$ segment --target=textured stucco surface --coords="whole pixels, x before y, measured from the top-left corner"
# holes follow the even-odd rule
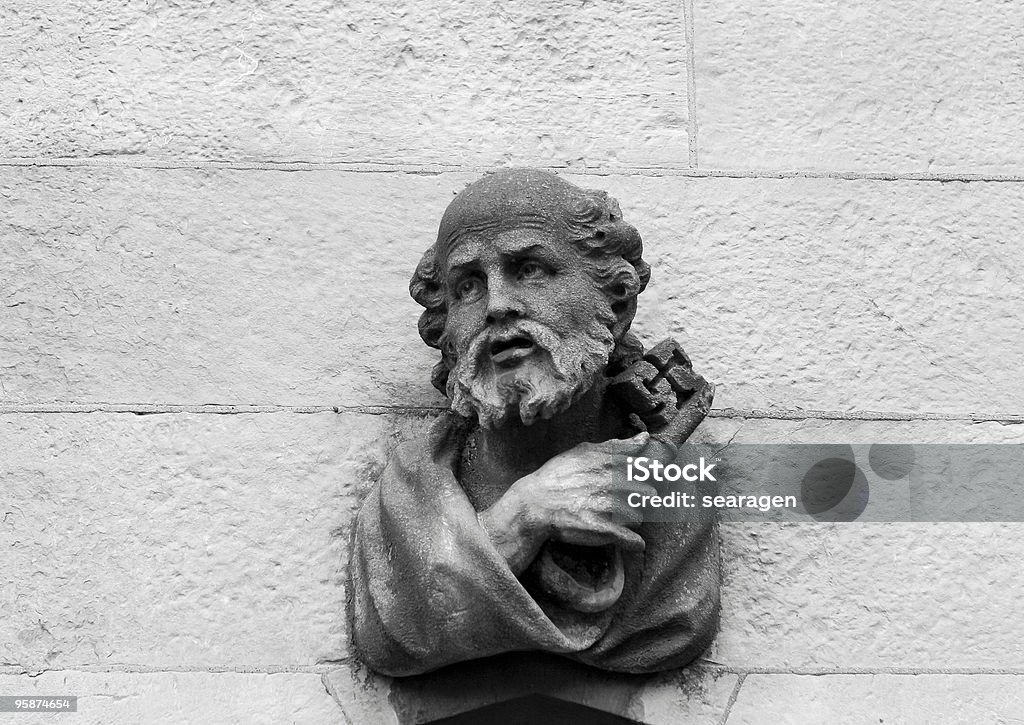
[[[722,555],[729,563],[723,574],[723,625],[709,658],[734,667],[834,671],[891,668],[1023,668],[1024,654],[1015,644],[1024,640],[1024,588],[1018,575],[1024,547],[1024,524],[960,523],[894,523],[848,524],[722,524]]]
[[[728,725],[759,725],[763,723],[782,725],[801,725],[805,723],[834,723],[838,725],[859,725],[878,723],[893,725],[930,725],[938,722],[960,725],[1016,723],[1024,707],[1024,693],[1017,677],[1005,675],[838,675],[830,676],[756,675],[746,677],[728,721]]]
[[[696,1],[695,24],[699,44],[696,69],[700,107],[700,164],[737,169],[843,169],[923,172],[960,171],[1017,174],[1024,172],[1024,5],[1013,0],[970,0],[953,4],[935,0],[890,0],[865,4],[826,0],[789,0],[763,5],[737,0]]]
[[[415,330],[419,309],[407,294],[408,279],[446,204],[475,175],[193,170],[42,168],[0,172],[0,193],[9,207],[0,224],[4,235],[0,375],[6,401],[24,403],[71,402],[320,405],[439,405],[442,400],[424,383],[437,354],[422,345]],[[1024,296],[1019,274],[1024,258],[1018,238],[1024,223],[1024,188],[1015,184],[571,176],[573,181],[606,188],[622,200],[624,215],[644,233],[654,280],[641,298],[636,329],[647,342],[674,335],[690,351],[703,375],[720,383],[716,404],[721,407],[1005,414],[1024,408],[1024,386],[1010,361],[1024,354],[1019,322]]]
[[[138,415],[82,413],[0,416],[1,477],[15,496],[5,501],[0,543],[6,554],[0,604],[10,615],[0,621],[0,661],[34,669],[102,665],[295,667],[346,659],[348,642],[344,598],[349,527],[361,493],[381,471],[393,446],[422,430],[422,419],[375,415],[320,413]],[[906,666],[1020,667],[1020,651],[1005,646],[1008,637],[1024,639],[1024,586],[1016,575],[1024,549],[1024,525],[894,524],[723,524],[723,625],[709,658],[728,666],[816,668]],[[828,421],[812,427],[803,421],[742,421],[716,418],[700,434],[707,442],[854,442],[861,440],[936,442],[1024,442],[1023,427],[934,421],[913,423]]]
[[[563,663],[541,676],[470,669],[474,689],[444,676],[404,684],[370,674],[352,658],[344,609],[348,535],[359,500],[399,440],[418,434],[443,402],[427,381],[436,353],[421,345],[406,284],[450,197],[487,168],[526,163],[564,170],[573,182],[610,191],[643,235],[654,274],[634,326],[645,342],[676,336],[718,388],[715,411],[697,437],[714,443],[1023,443],[1024,433],[1022,234],[1024,227],[1024,5],[1010,0],[746,3],[736,0],[433,2],[98,3],[21,0],[0,7],[0,492],[0,694],[79,694],[79,714],[66,722],[343,723],[406,725],[534,687],[654,723],[1009,723],[1024,710],[1023,524],[723,524],[723,626],[698,667],[647,678],[577,672]]]
[[[19,2],[0,10],[0,27],[10,28],[0,51],[0,64],[9,69],[0,96],[0,157],[123,155],[228,159],[470,163],[603,164],[688,163],[686,76],[682,5],[671,0],[573,3],[539,0],[507,6],[469,1],[388,3],[276,0],[264,3],[131,3],[113,6],[95,0],[64,5],[47,2]]]
[[[40,670],[69,665],[142,664],[153,666],[237,666],[308,665],[345,658],[344,580],[351,519],[358,500],[357,487],[373,477],[383,463],[387,429],[381,416],[265,414],[255,415],[76,415],[0,416],[0,473],[7,493],[0,514],[0,544],[5,556],[0,581],[0,661]]]
[[[78,695],[77,712],[61,714],[0,714],[0,721],[29,725],[69,721],[77,725],[109,725],[115,723],[146,725],[177,725],[183,722],[199,722],[229,725],[332,725],[345,722],[340,709],[326,689],[319,675],[300,673],[231,673],[185,672],[133,673],[114,672],[100,673],[66,671],[30,676],[0,675],[0,694],[49,696],[63,694]]]

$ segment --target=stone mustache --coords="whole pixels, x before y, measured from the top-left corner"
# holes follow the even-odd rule
[[[358,511],[350,572],[354,643],[362,659],[375,671],[396,676],[417,674],[457,662],[511,651],[542,650],[612,671],[647,672],[683,666],[698,656],[714,637],[719,611],[719,557],[714,510],[702,510],[676,522],[648,522],[624,502],[628,492],[652,493],[647,484],[625,481],[626,458],[641,455],[668,459],[706,416],[715,387],[693,372],[689,357],[670,340],[646,351],[630,331],[639,296],[651,278],[637,230],[623,220],[616,201],[603,192],[581,189],[548,172],[513,168],[488,175],[463,189],[444,212],[435,244],[423,255],[410,283],[411,296],[425,308],[418,327],[424,342],[442,352],[432,383],[449,398],[451,410],[433,422],[422,438],[401,445]]]

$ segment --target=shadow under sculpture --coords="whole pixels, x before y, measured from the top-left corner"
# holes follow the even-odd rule
[[[637,229],[623,221],[617,202],[604,192],[581,189],[548,172],[513,168],[491,174],[463,189],[444,212],[436,243],[423,255],[410,284],[411,294],[425,309],[418,328],[425,343],[442,351],[432,383],[449,397],[451,409],[431,425],[423,437],[400,446],[358,512],[351,569],[354,644],[363,660],[375,671],[394,676],[415,675],[457,662],[513,651],[540,649],[608,670],[639,673],[681,667],[696,658],[714,637],[719,613],[719,555],[714,511],[697,509],[677,522],[648,522],[625,501],[628,493],[655,494],[649,485],[626,480],[627,456],[669,459],[707,414],[715,387],[696,374],[681,347],[668,340],[646,352],[629,329],[650,274]]]

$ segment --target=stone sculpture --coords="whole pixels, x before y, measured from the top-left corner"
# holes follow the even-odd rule
[[[651,493],[648,485],[627,481],[624,472],[628,455],[669,458],[707,414],[715,388],[696,374],[680,346],[668,340],[646,352],[630,331],[639,296],[651,276],[638,231],[623,220],[616,201],[603,192],[581,189],[548,172],[513,168],[491,174],[463,189],[444,212],[435,244],[424,254],[409,285],[413,298],[425,308],[418,325],[423,341],[442,352],[432,382],[450,398],[451,411],[437,419],[423,438],[400,446],[357,515],[351,571],[354,644],[364,661],[375,671],[396,676],[418,674],[456,662],[512,651],[544,650],[612,671],[647,672],[683,666],[700,654],[714,636],[719,610],[719,557],[714,513],[704,510],[676,522],[649,522],[623,500],[629,492]]]

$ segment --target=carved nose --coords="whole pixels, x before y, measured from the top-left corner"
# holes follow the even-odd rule
[[[488,308],[487,321],[493,323],[507,319],[517,319],[521,317],[523,312],[514,305],[493,305]]]
[[[498,284],[489,290],[487,314],[487,322],[492,323],[506,319],[519,319],[523,313],[522,305],[515,296],[510,294]]]

